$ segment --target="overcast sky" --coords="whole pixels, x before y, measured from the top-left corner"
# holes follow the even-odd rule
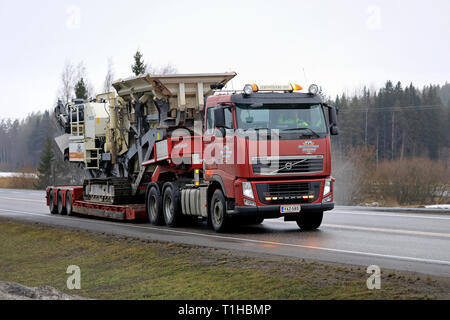
[[[306,88],[312,82],[320,84],[326,93],[333,96],[344,91],[350,93],[364,85],[379,87],[388,79],[421,86],[427,84],[443,84],[450,79],[450,0],[420,1],[416,0],[378,1],[299,1],[231,1],[174,1],[169,0],[159,1],[42,1],[0,0],[0,37],[1,41],[0,60],[0,118],[24,117],[31,112],[53,108],[59,86],[62,69],[67,59],[77,65],[81,60],[85,64],[89,79],[98,94],[102,89],[109,56],[113,59],[116,79],[131,76],[132,56],[139,47],[146,61],[156,65],[171,63],[182,73],[237,71],[238,76],[233,83],[234,89],[239,89],[246,83],[298,83]]]

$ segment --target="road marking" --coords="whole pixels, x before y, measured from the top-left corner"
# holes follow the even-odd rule
[[[450,237],[450,233],[443,233],[425,232],[412,230],[398,229],[380,228],[372,227],[354,226],[348,225],[326,224],[322,224],[323,227],[336,228],[355,230],[372,231],[376,232],[395,233],[403,234],[420,235],[426,236],[443,237]],[[286,222],[280,219],[268,221],[264,223],[268,225],[275,223],[278,224],[296,223],[294,222]]]
[[[408,218],[430,219],[445,220],[450,220],[450,217],[443,217],[434,215],[432,216],[428,216],[412,214],[402,214],[382,213],[361,213],[351,212],[339,211],[345,209],[334,209],[336,210],[330,212],[330,214],[337,214],[358,215],[379,216],[395,217]]]
[[[17,198],[1,197],[0,198],[0,199],[9,200],[14,200],[30,202],[37,202],[45,204],[45,199],[41,200],[24,199]]]
[[[300,248],[339,253],[351,254],[363,256],[386,258],[397,260],[411,261],[432,264],[446,265],[450,266],[450,261],[442,260],[421,258],[384,254],[366,252],[331,248],[311,246],[295,244],[277,242],[242,238],[223,236],[212,234],[183,231],[165,228],[149,227],[134,225],[126,225],[122,223],[99,221],[80,220],[79,218],[78,222],[82,222],[94,224],[106,224],[123,227],[128,227],[138,229],[151,230],[196,236],[202,236],[200,237],[246,242],[258,244],[279,246]],[[55,219],[61,219],[75,221],[76,218],[57,216],[46,214],[37,214],[29,212],[19,211],[14,210],[0,209],[0,211],[16,213],[27,215],[34,215]]]
[[[409,230],[399,229],[395,229],[377,228],[373,227],[351,226],[343,225],[329,224],[323,224],[324,227],[338,228],[355,230],[372,231],[378,232],[393,233],[405,234],[416,235],[430,236],[441,237],[450,237],[450,233],[440,233],[426,232]]]

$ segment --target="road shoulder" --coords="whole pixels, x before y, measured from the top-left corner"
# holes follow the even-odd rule
[[[382,270],[382,286],[380,290],[368,290],[366,280],[370,276],[363,267],[320,262],[309,260],[250,254],[243,252],[137,239],[106,234],[99,234],[0,218],[0,239],[2,243],[0,267],[0,280],[17,282],[30,287],[51,286],[67,294],[100,299],[293,299],[449,299],[450,279],[429,276],[413,273]],[[66,283],[69,276],[66,272],[69,265],[80,266],[82,290],[67,290]]]

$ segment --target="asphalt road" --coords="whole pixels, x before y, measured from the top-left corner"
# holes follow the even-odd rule
[[[242,226],[228,234],[216,234],[203,223],[188,228],[174,229],[163,227],[155,227],[145,223],[114,222],[95,218],[55,216],[50,215],[44,199],[44,192],[24,190],[0,189],[0,217],[4,217],[92,231],[112,233],[124,236],[197,245],[250,252],[256,255],[262,253],[365,266],[377,265],[384,269],[406,270],[428,274],[450,277],[450,215],[442,215],[422,213],[400,213],[376,211],[370,211],[364,208],[338,207],[334,210],[325,214],[324,222],[320,230],[311,232],[300,231],[295,222],[285,222],[281,219],[269,220],[258,226]]]

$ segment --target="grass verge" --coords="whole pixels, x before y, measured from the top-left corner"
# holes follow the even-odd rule
[[[7,178],[0,178],[0,188],[15,189],[28,189],[32,190],[36,189],[35,184],[37,183],[37,179],[33,178],[23,177],[11,177]]]
[[[368,290],[366,286],[368,275],[363,267],[333,264],[270,256],[248,256],[246,253],[169,243],[153,242],[74,230],[0,219],[0,280],[15,282],[32,287],[49,285],[67,293],[97,299],[250,299],[450,299],[450,279],[433,277],[404,272],[384,271],[382,275],[382,290]],[[69,265],[78,265],[81,269],[81,290],[71,291],[66,289],[66,270]]]

